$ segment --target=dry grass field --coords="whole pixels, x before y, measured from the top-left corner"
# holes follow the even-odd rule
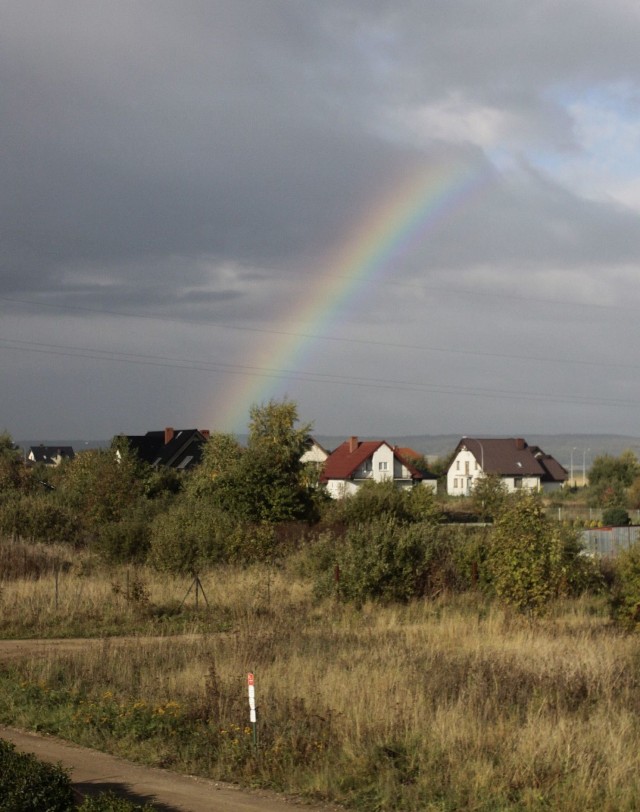
[[[3,663],[0,667],[0,722],[51,733],[149,763],[251,785],[269,786],[308,798],[328,799],[359,810],[635,810],[640,808],[640,640],[613,628],[601,599],[590,597],[557,604],[545,619],[530,621],[508,612],[476,592],[394,607],[367,605],[358,610],[329,599],[317,601],[298,561],[276,569],[221,569],[201,576],[208,606],[201,595],[196,613],[193,590],[182,607],[190,580],[162,577],[148,570],[104,569],[87,558],[78,558],[57,575],[44,563],[37,578],[14,575],[0,583],[1,637],[87,636],[104,638],[99,646]],[[249,720],[246,672],[255,672],[260,740],[255,748]],[[114,634],[137,634],[132,642],[117,644],[108,638]]]

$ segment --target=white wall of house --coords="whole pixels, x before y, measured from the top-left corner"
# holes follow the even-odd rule
[[[430,490],[435,494],[437,493],[437,479],[425,479],[421,481],[420,486],[426,488]]]
[[[407,489],[415,487],[409,469],[396,458],[390,446],[383,444],[366,460],[357,468],[350,480],[328,480],[325,487],[332,498],[340,499],[354,494],[365,481],[383,482],[393,480],[398,487]],[[433,479],[433,490],[437,484]]]
[[[546,482],[541,484],[541,489],[542,487],[543,492],[551,492],[559,490],[563,488],[564,484],[563,482]]]
[[[328,453],[316,443],[314,442],[310,448],[305,451],[301,458],[301,463],[314,463],[321,464],[325,462],[328,456]]]
[[[384,443],[375,451],[371,458],[373,478],[375,482],[382,482],[395,478],[395,458],[392,449]]]
[[[351,480],[343,480],[331,479],[327,481],[326,486],[327,491],[332,498],[337,499],[342,499],[348,496],[355,494],[362,482],[355,482]]]
[[[476,480],[483,475],[481,464],[469,450],[462,448],[455,457],[447,473],[447,494],[457,496],[467,496],[472,493]],[[506,487],[508,492],[525,489],[530,490],[539,490],[541,487],[540,476],[502,476],[502,481]]]
[[[456,496],[464,496],[468,495],[472,492],[475,481],[478,477],[483,475],[480,464],[469,450],[463,447],[458,453],[452,462],[447,474],[447,493]]]
[[[541,486],[540,481],[540,477],[534,476],[530,476],[526,477],[502,477],[502,481],[506,486],[508,492],[513,492],[517,490],[539,490]]]

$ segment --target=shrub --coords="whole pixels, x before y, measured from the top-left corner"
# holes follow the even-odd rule
[[[69,776],[62,767],[38,761],[33,755],[16,752],[14,745],[0,738],[0,812],[69,812],[73,807],[73,796]]]
[[[400,489],[391,481],[380,482],[366,481],[356,493],[341,500],[330,503],[325,511],[328,518],[343,522],[349,525],[354,525],[369,522],[383,516],[391,516],[402,522],[436,521],[439,517],[439,512],[433,492],[425,487],[416,487],[409,489]]]
[[[613,583],[610,598],[610,606],[613,619],[626,628],[632,630],[638,628],[640,623],[640,545],[635,545],[620,553],[613,565]]]
[[[605,526],[628,526],[630,523],[630,518],[626,508],[619,506],[613,506],[615,507],[610,507],[604,510],[602,516],[602,524]]]
[[[440,576],[447,568],[442,566],[442,558],[451,560],[449,543],[447,537],[439,535],[437,526],[431,522],[408,524],[400,522],[393,516],[385,515],[365,524],[360,524],[349,528],[339,545],[326,538],[319,553],[326,565],[334,554],[333,563],[339,567],[340,576],[339,589],[341,597],[359,604],[368,599],[379,600],[385,602],[410,600],[440,589]],[[330,590],[333,577],[333,567],[326,567],[320,576],[319,591],[326,593]]]
[[[490,475],[477,478],[473,487],[472,494],[472,502],[474,511],[482,521],[494,520],[503,508],[508,497],[508,492],[506,486],[502,480],[498,475]]]
[[[535,494],[523,493],[509,502],[496,521],[489,540],[487,565],[494,590],[500,599],[522,611],[534,614],[542,614],[551,598],[580,591],[591,585],[595,572],[590,562],[582,555],[577,531],[550,521],[545,515],[540,499]]]

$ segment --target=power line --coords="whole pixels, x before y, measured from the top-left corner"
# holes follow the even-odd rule
[[[66,357],[175,368],[204,372],[247,375],[257,377],[373,389],[462,395],[468,397],[535,402],[548,402],[607,406],[625,408],[639,408],[640,401],[601,397],[597,396],[563,395],[480,387],[468,387],[452,384],[395,380],[300,371],[273,369],[262,367],[187,359],[178,359],[162,356],[137,353],[122,353],[115,351],[5,339],[0,337],[0,349],[27,352]]]
[[[397,349],[485,358],[489,358],[552,364],[631,369],[640,369],[640,365],[611,361],[601,362],[583,359],[575,359],[550,356],[523,355],[446,347],[367,339],[333,336],[272,328],[244,326],[206,319],[172,317],[159,314],[137,314],[120,311],[100,309],[74,305],[37,302],[0,296],[0,301],[4,301],[43,307],[75,311],[133,319],[141,319],[184,324],[202,324],[240,332],[286,336],[321,341],[369,346],[378,346],[390,349]],[[600,305],[586,305],[596,307]],[[608,308],[612,306],[601,305]]]

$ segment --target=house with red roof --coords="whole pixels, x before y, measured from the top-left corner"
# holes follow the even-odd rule
[[[360,441],[357,436],[352,436],[332,452],[325,461],[320,480],[326,487],[329,494],[334,498],[342,498],[353,494],[367,481],[381,482],[392,481],[400,488],[409,488],[423,484],[435,490],[437,482],[436,477],[422,472],[408,459],[403,456],[397,446],[392,446],[384,440]]]
[[[523,438],[490,438],[482,439],[463,437],[454,451],[453,459],[447,473],[447,493],[451,495],[466,496],[472,492],[475,483],[480,476],[498,475],[510,493],[521,489],[551,491],[561,488],[569,476],[565,468],[552,457],[537,446],[530,446]]]

